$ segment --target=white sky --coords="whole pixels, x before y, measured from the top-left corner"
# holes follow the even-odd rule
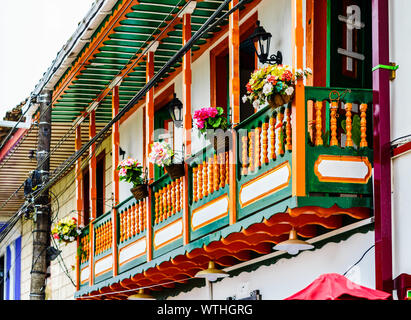
[[[10,110],[28,97],[47,70],[51,65],[57,54],[75,31],[79,22],[83,19],[91,7],[93,0],[1,0],[0,21],[0,121],[4,116],[6,111]]]

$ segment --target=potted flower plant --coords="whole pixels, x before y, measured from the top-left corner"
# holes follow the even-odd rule
[[[77,236],[81,234],[81,230],[77,227],[77,219],[73,217],[66,217],[66,218],[59,220],[52,228],[51,232],[54,239],[58,240],[59,243],[63,242],[67,244],[72,242],[76,240]]]
[[[139,200],[148,196],[148,192],[146,179],[144,173],[143,167],[140,162],[132,158],[128,158],[128,159],[121,161],[117,168],[119,171],[119,177],[120,181],[125,181],[133,184],[133,186],[130,190],[135,198]]]
[[[213,146],[216,151],[219,151],[223,149],[227,150],[229,141],[224,133],[223,137],[218,137],[219,129],[225,132],[229,127],[227,119],[224,113],[223,108],[219,107],[206,107],[196,110],[193,116],[194,122],[194,126],[198,129],[199,133],[205,135],[206,139],[208,139]]]
[[[161,167],[164,167],[166,171],[172,180],[182,177],[185,173],[184,168],[184,163],[175,163],[175,156],[174,152],[169,144],[164,141],[156,141],[151,146],[151,151],[149,155],[149,161]]]
[[[298,70],[293,74],[291,67],[287,65],[278,65],[274,64],[260,68],[254,72],[246,86],[247,90],[247,94],[243,97],[243,101],[249,100],[257,110],[259,107],[268,103],[271,107],[275,108],[289,103],[294,97],[296,81],[313,73],[309,68],[302,70]]]

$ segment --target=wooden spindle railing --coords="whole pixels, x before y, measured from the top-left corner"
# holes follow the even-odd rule
[[[107,251],[112,248],[112,221],[111,216],[109,212],[95,220],[94,227],[95,243],[94,250],[94,254],[97,255],[101,254]]]
[[[88,230],[87,228],[83,229],[87,231],[87,233],[83,233],[80,238],[81,253],[80,258],[80,262],[81,264],[85,263],[89,261],[90,243],[90,235],[88,234]]]
[[[258,171],[263,165],[267,165],[272,161],[276,160],[280,156],[284,155],[286,151],[291,153],[292,149],[292,136],[291,113],[291,108],[287,106],[276,109],[268,109],[258,116],[258,114],[251,117],[242,124],[238,130],[240,136],[239,140],[240,144],[240,149],[239,151],[241,163],[240,175],[246,175]]]
[[[192,179],[191,183],[192,187],[192,201],[197,202],[208,196],[213,194],[223,188],[228,184],[229,173],[228,156],[228,151],[226,152],[212,153],[197,164],[192,166]]]
[[[133,200],[130,204],[130,202],[125,206],[121,206],[118,210],[119,239],[120,243],[124,242],[137,236],[146,229],[146,203],[144,199],[139,201]]]
[[[307,112],[314,113],[308,115],[308,119],[314,119],[312,122],[315,128],[315,133],[312,132],[308,123],[307,129],[310,133],[311,143],[315,146],[327,146],[343,148],[364,148],[369,146],[367,133],[370,129],[367,121],[370,117],[369,110],[369,106],[372,102],[372,91],[365,89],[349,89],[351,90],[326,88],[306,87],[306,100]],[[354,121],[354,117],[360,117],[360,130],[361,134],[360,141],[356,144],[353,138],[354,126],[359,124]],[[330,101],[330,93],[335,91],[340,92],[340,99]],[[345,120],[345,126],[342,126],[342,120]],[[330,116],[326,117],[328,109]],[[341,138],[345,134],[345,139]],[[327,141],[323,140],[325,136]],[[345,144],[341,142],[345,140]]]
[[[183,178],[179,178],[173,181],[167,177],[165,177],[155,186],[154,193],[154,225],[158,224],[167,219],[171,217],[182,210],[183,204],[182,205],[183,183]]]

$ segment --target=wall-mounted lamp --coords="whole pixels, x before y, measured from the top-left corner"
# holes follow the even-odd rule
[[[120,146],[119,149],[119,155],[122,156],[123,161],[126,153],[126,152],[127,151],[123,150]]]
[[[155,298],[149,294],[144,292],[144,289],[139,289],[139,292],[128,297],[127,299],[130,300],[155,300]]]
[[[314,246],[304,241],[298,239],[296,230],[293,228],[290,232],[288,240],[282,242],[277,244],[274,248],[276,250],[283,251],[287,251],[289,254],[294,255],[298,254],[299,251],[308,250],[309,250],[315,247]]]
[[[282,53],[279,51],[277,51],[277,54],[272,54],[269,58],[270,45],[272,34],[267,32],[261,25],[260,27],[260,21],[257,21],[257,26],[252,35],[248,39],[254,43],[254,47],[256,52],[259,59],[262,64],[266,63],[273,64],[282,64],[283,60]]]
[[[208,265],[208,269],[203,270],[198,272],[195,276],[197,278],[203,278],[211,282],[213,282],[220,278],[224,278],[229,276],[229,274],[223,270],[218,270],[220,269],[215,268],[215,263],[211,260]]]
[[[173,99],[168,105],[168,109],[171,117],[174,123],[175,127],[179,128],[183,127],[183,105],[181,101],[176,97],[176,94],[174,94],[174,98]]]

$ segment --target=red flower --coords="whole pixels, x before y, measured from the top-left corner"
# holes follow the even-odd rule
[[[246,88],[247,88],[247,92],[249,93],[253,93],[252,92],[251,84],[249,83],[247,83]]]

